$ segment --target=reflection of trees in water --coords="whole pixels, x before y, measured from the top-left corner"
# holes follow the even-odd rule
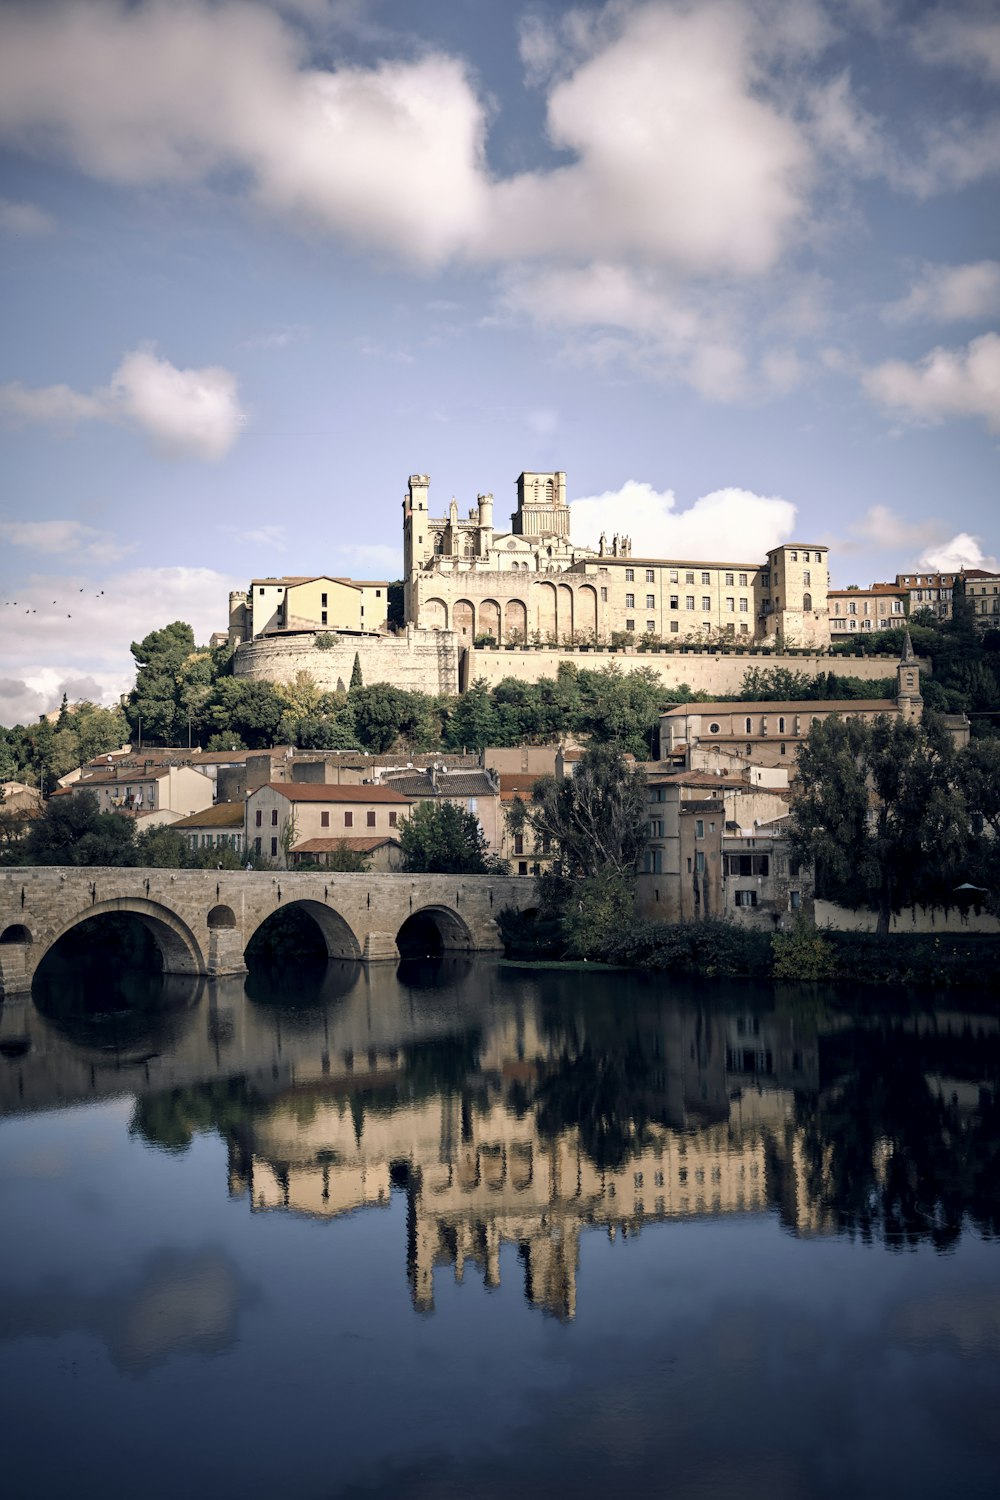
[[[137,1098],[129,1126],[129,1134],[140,1137],[149,1145],[171,1151],[186,1151],[197,1133],[216,1131],[223,1137],[240,1135],[249,1122],[266,1111],[269,1100],[251,1086],[245,1078],[238,1077],[195,1086],[150,1093]]]
[[[803,1129],[809,1195],[832,1215],[839,1228],[868,1242],[880,1237],[889,1248],[900,1249],[926,1240],[944,1251],[959,1240],[966,1216],[987,1236],[1000,1231],[1000,1040],[995,1036],[923,1034],[886,1021],[877,1026],[844,1032],[823,1038],[823,1073],[828,1080],[817,1098],[799,1098],[796,1118]],[[951,1081],[962,1083],[965,1095],[978,1086],[978,1103],[960,1103],[955,1089],[947,1093]],[[933,1088],[932,1078],[949,1080]]]
[[[536,1119],[540,1133],[554,1139],[568,1130],[578,1130],[581,1147],[598,1168],[618,1168],[643,1150],[651,1115],[646,1097],[638,1092],[647,1088],[653,1067],[637,1036],[622,1046],[597,1048],[587,1041],[575,1056],[563,1055],[541,1080],[535,1094]]]

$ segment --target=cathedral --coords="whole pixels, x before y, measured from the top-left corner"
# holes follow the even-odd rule
[[[463,520],[453,498],[446,516],[431,516],[428,475],[410,475],[404,502],[404,606],[407,625],[455,632],[460,646],[545,644],[605,646],[627,644],[630,638],[708,646],[726,641],[821,648],[829,644],[827,548],[813,544],[787,544],[770,550],[763,560],[710,561],[635,557],[629,535],[601,536],[596,548],[572,543],[565,472],[523,472],[517,479],[516,506],[507,531],[494,529],[493,495],[482,493]]]

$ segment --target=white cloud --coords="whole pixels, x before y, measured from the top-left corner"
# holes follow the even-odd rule
[[[11,545],[23,547],[47,555],[54,555],[71,552],[76,556],[106,563],[119,560],[135,549],[135,543],[121,545],[114,537],[72,519],[53,519],[39,522],[21,521],[0,522],[0,539]]]
[[[802,131],[763,90],[761,58],[774,38],[747,6],[718,0],[692,9],[672,5],[610,6],[589,21],[575,13],[564,21],[588,55],[548,92],[548,130],[553,144],[574,157],[568,165],[496,181],[485,164],[487,109],[459,59],[430,51],[410,61],[323,70],[306,65],[302,34],[260,6],[157,0],[76,0],[44,6],[7,6],[0,14],[0,132],[13,146],[70,157],[82,170],[114,182],[247,183],[254,199],[270,212],[432,265],[457,255],[485,261],[530,255],[639,256],[694,272],[757,273],[773,265],[803,217],[809,150]]]
[[[1000,430],[1000,336],[992,332],[982,335],[960,349],[935,348],[917,363],[890,360],[869,370],[863,375],[863,385],[868,395],[878,403],[914,420],[931,423],[952,417],[979,417],[993,430]]]
[[[905,148],[888,134],[886,122],[868,111],[853,92],[849,70],[844,70],[829,81],[810,85],[803,92],[803,106],[811,139],[826,156],[835,171],[848,167],[862,178],[883,177],[895,190],[921,198],[959,189],[1000,170],[1000,118],[995,116],[977,120],[953,116],[942,122],[928,121]]]
[[[181,370],[156,354],[153,346],[143,346],[125,355],[106,387],[82,394],[63,384],[29,390],[16,381],[0,386],[0,412],[15,422],[39,422],[58,427],[94,420],[135,427],[146,434],[158,450],[169,456],[186,456],[217,461],[231,449],[246,421],[239,403],[236,377],[220,366]]]
[[[608,259],[632,256],[699,275],[722,271],[754,275],[773,266],[802,216],[810,156],[802,131],[763,96],[757,51],[760,41],[747,8],[708,3],[690,11],[662,4],[629,11],[618,35],[552,88],[548,98],[548,132],[553,145],[576,156],[572,165],[529,173],[494,184],[485,249],[506,257],[566,253]]]
[[[584,268],[513,269],[504,276],[500,302],[508,314],[525,315],[542,326],[583,333],[566,351],[571,358],[601,365],[622,360],[645,376],[687,383],[707,400],[722,402],[754,400],[787,391],[804,377],[799,355],[784,343],[763,353],[756,362],[747,351],[751,322],[756,336],[768,334],[766,317],[751,318],[746,299],[737,292],[692,288],[658,272],[609,263],[598,263]],[[797,304],[794,314],[777,322],[795,321],[801,309]],[[628,337],[614,337],[607,330],[617,330]],[[783,337],[797,330],[780,327]],[[788,302],[796,302],[793,289]]]
[[[996,556],[984,554],[980,538],[963,532],[954,536],[948,541],[924,551],[917,564],[918,568],[937,571],[954,572],[962,568],[974,568],[996,571],[1000,569]]]
[[[35,204],[0,198],[0,231],[18,237],[39,237],[51,233],[55,226],[55,219]]]
[[[851,524],[849,537],[835,541],[830,550],[839,554],[865,552],[871,549],[899,554],[904,549],[921,548],[940,542],[947,533],[947,524],[936,518],[911,522],[884,504],[874,504],[858,521]]]
[[[572,527],[574,536],[595,545],[602,531],[611,536],[627,524],[634,555],[684,559],[717,558],[752,561],[762,559],[768,549],[789,539],[794,529],[796,507],[780,497],[767,497],[734,487],[717,490],[700,498],[686,510],[678,510],[674,491],[657,492],[649,483],[628,480],[620,489],[572,501]]]
[[[920,319],[941,322],[973,320],[1000,312],[1000,261],[987,260],[971,264],[954,266],[926,265],[906,296],[883,307],[882,318],[889,323],[903,323]]]
[[[135,673],[128,643],[179,618],[192,624],[197,643],[205,643],[212,632],[226,627],[229,590],[245,588],[247,581],[206,568],[141,568],[130,569],[96,583],[83,574],[35,575],[17,586],[17,606],[0,599],[0,679],[7,681],[6,697],[0,680],[0,724],[57,708],[65,685],[89,676],[100,688],[89,695],[109,704],[132,685]],[[15,702],[24,705],[13,717],[6,717]]]
[[[942,8],[928,15],[914,32],[914,47],[924,62],[937,65],[945,63],[966,67],[973,71],[982,73],[992,80],[1000,81],[1000,21],[994,8],[983,7],[977,14],[975,10],[963,12],[954,7]]]

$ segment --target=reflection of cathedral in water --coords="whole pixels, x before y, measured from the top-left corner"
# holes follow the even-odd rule
[[[803,1044],[791,1023],[761,1016],[708,1018],[699,1012],[663,1011],[659,1027],[646,1031],[606,1093],[599,1073],[608,1067],[607,1037],[599,1048],[537,1029],[533,1021],[505,1017],[482,1042],[473,1072],[457,1087],[412,1097],[413,1054],[394,1050],[353,1058],[339,1078],[297,1066],[294,1087],[275,1097],[239,1138],[230,1137],[230,1192],[248,1195],[253,1211],[283,1210],[330,1218],[364,1207],[387,1206],[393,1186],[406,1187],[408,1210],[408,1270],[415,1307],[432,1308],[434,1269],[450,1265],[459,1279],[474,1265],[489,1286],[499,1284],[501,1246],[516,1246],[524,1267],[526,1294],[532,1303],[561,1318],[574,1316],[579,1239],[582,1229],[603,1227],[610,1236],[635,1234],[649,1221],[774,1210],[799,1233],[823,1228],[804,1191],[803,1162],[794,1120],[795,1089],[816,1089],[816,1035]],[[583,1123],[573,1117],[594,1102],[605,1118]]]
[[[406,1263],[415,1307],[432,1308],[435,1272],[450,1267],[460,1279],[468,1268],[497,1285],[504,1246],[520,1255],[529,1302],[560,1318],[573,1317],[581,1233],[594,1227],[614,1237],[636,1234],[647,1224],[712,1216],[770,1214],[793,1234],[848,1233],[898,1249],[924,1240],[948,1250],[970,1226],[1000,1236],[1000,1023],[996,1015],[922,1009],[880,1014],[863,1001],[849,1010],[824,1012],[796,994],[792,1011],[774,1010],[775,992],[720,983],[708,989],[622,975],[525,974],[470,962],[459,954],[424,972],[332,964],[315,982],[163,985],[154,1005],[109,1015],[105,994],[95,1015],[62,984],[33,1003],[0,1008],[0,1117],[127,1093],[135,1097],[131,1134],[160,1149],[184,1150],[198,1132],[215,1131],[228,1143],[230,1191],[257,1212],[291,1212],[326,1220],[407,1198]]]

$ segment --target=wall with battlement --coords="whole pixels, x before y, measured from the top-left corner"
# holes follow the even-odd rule
[[[654,671],[668,690],[685,684],[692,690],[713,694],[739,693],[747,670],[754,667],[764,670],[783,669],[811,677],[824,671],[871,681],[895,676],[897,661],[892,657],[853,657],[814,655],[783,655],[745,652],[737,654],[581,650],[486,648],[463,652],[462,688],[481,678],[491,687],[508,677],[526,683],[556,677],[561,663],[571,663],[581,670],[600,670],[613,664],[624,673],[645,669]],[[930,662],[919,661],[921,672],[930,672]]]
[[[454,694],[483,678],[491,688],[508,676],[527,683],[556,677],[561,663],[570,662],[582,670],[600,670],[612,664],[625,673],[647,668],[655,672],[667,690],[686,684],[693,691],[717,695],[739,693],[748,668],[781,669],[810,676],[829,671],[870,681],[895,675],[895,658],[767,654],[763,652],[720,654],[709,652],[653,652],[540,648],[474,648],[462,643],[453,631],[408,627],[403,635],[377,638],[334,635],[334,646],[328,650],[318,650],[311,635],[259,639],[239,647],[234,658],[234,674],[239,677],[291,684],[299,672],[308,671],[322,691],[348,688],[357,652],[365,684],[389,682],[401,688],[434,694]],[[930,663],[920,660],[920,671],[930,673]]]
[[[453,632],[410,627],[399,636],[369,637],[332,634],[333,645],[328,649],[317,648],[313,634],[260,638],[237,647],[234,659],[234,676],[290,684],[300,672],[308,672],[322,691],[347,690],[350,682],[356,654],[359,659],[364,683],[388,682],[400,688],[431,693],[457,694],[459,682],[459,651]]]

